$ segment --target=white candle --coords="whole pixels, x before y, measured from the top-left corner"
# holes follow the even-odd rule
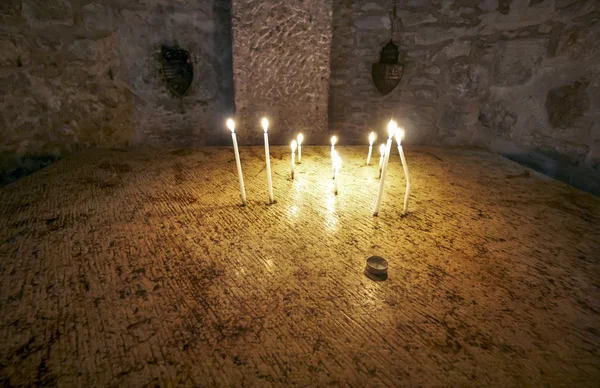
[[[403,214],[407,214],[409,198],[411,185],[410,180],[408,168],[402,146],[401,141],[404,136],[404,131],[401,127],[396,133],[396,138],[398,149],[402,163],[406,179],[406,188],[405,192],[404,203]]]
[[[369,166],[372,153],[373,144],[375,139],[375,133],[373,132],[371,132],[369,136],[369,148],[367,160],[366,164]]]
[[[301,148],[303,140],[303,134],[301,133],[297,135],[298,151],[298,162],[300,165],[301,161]]]
[[[383,162],[385,154],[385,147],[386,147],[384,143],[382,143],[379,148],[380,153],[379,168],[379,179],[381,176],[381,174]]]
[[[274,201],[274,198],[272,184],[272,179],[270,161],[270,155],[268,135],[268,130],[269,122],[267,118],[263,118],[261,123],[264,131],[264,140],[265,150],[266,164],[266,168],[268,187],[269,202],[271,205]]]
[[[227,126],[231,132],[232,136],[233,143],[239,180],[240,185],[241,195],[243,205],[247,205],[245,188],[243,178],[241,165],[238,146],[235,131],[235,123],[232,119],[228,119],[226,123]]]
[[[336,161],[338,157],[338,154],[336,150],[332,150],[331,152],[332,166],[332,174],[333,178],[331,179],[335,180],[336,178]]]
[[[332,173],[334,174],[335,171],[334,160],[333,156],[335,151],[335,145],[337,141],[337,136],[332,136],[331,139],[331,149],[332,167]]]
[[[295,152],[297,147],[297,143],[294,139],[291,143],[291,148],[292,152],[291,157],[291,179],[294,179],[295,161]]]
[[[385,154],[383,162],[380,182],[378,194],[373,215],[376,216],[378,215],[381,203],[387,170],[391,148],[392,140],[396,130],[397,126],[395,121],[391,120],[388,125],[388,133],[389,137],[386,145]]]
[[[341,168],[342,162],[341,158],[337,152],[335,152],[334,161],[335,165],[334,176],[334,194],[336,195],[338,194],[339,182],[339,169]]]

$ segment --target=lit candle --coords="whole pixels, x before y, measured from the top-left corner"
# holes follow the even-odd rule
[[[334,171],[334,194],[336,195],[338,194],[339,182],[339,169],[341,168],[342,162],[341,158],[337,152],[335,152],[334,159],[335,168]]]
[[[226,123],[227,127],[231,131],[237,168],[240,186],[241,194],[242,201],[243,205],[246,205],[246,195],[244,183],[243,178],[241,165],[238,146],[235,131],[235,123],[232,119],[228,119]]]
[[[292,152],[291,157],[291,179],[294,179],[295,161],[295,154],[297,146],[297,144],[296,140],[293,140],[291,143],[291,148]]]
[[[268,135],[268,130],[269,122],[267,118],[263,118],[261,122],[264,133],[265,156],[266,158],[266,169],[268,185],[269,202],[271,205],[274,201],[274,198],[272,184],[272,179],[270,161],[270,155]]]
[[[388,133],[389,137],[386,145],[385,154],[383,162],[380,183],[377,198],[373,215],[376,216],[378,215],[380,207],[387,170],[393,137],[395,133],[397,126],[395,121],[391,120],[388,125]]]
[[[383,162],[385,154],[385,147],[386,147],[384,143],[383,142],[380,146],[379,151],[380,151],[379,170],[379,179],[381,176],[381,174]]]
[[[372,153],[373,144],[375,139],[375,133],[373,132],[371,132],[369,136],[369,148],[367,160],[366,164],[369,166]]]
[[[301,161],[301,148],[303,140],[303,134],[299,133],[297,137],[298,149],[298,162],[300,165]]]
[[[410,191],[411,186],[410,181],[408,168],[402,146],[401,141],[404,136],[404,130],[401,128],[399,128],[395,135],[399,153],[401,158],[402,163],[406,179],[406,186],[404,202],[403,214],[407,214]]]
[[[334,160],[333,156],[335,151],[335,145],[337,141],[337,137],[336,136],[332,136],[331,139],[331,149],[332,167],[332,173],[336,172],[335,171]]]

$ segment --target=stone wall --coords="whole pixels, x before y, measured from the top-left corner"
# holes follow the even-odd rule
[[[342,141],[364,143],[369,129],[378,129],[383,136],[386,121],[393,115],[407,128],[407,142],[434,144],[471,144],[482,145],[557,178],[589,191],[600,193],[600,20],[600,2],[593,0],[408,0],[404,1],[378,0],[335,0],[333,12],[333,39],[329,96],[329,129],[340,133]],[[401,82],[392,93],[382,96],[376,89],[371,78],[371,65],[379,60],[379,49],[389,41],[391,25],[396,25],[392,35],[404,55],[404,74]],[[389,16],[393,3],[399,3],[395,15]]]
[[[0,185],[80,147],[123,147],[146,144],[170,147],[229,143],[223,120],[237,111],[239,138],[244,144],[261,143],[259,119],[265,114],[272,120],[272,143],[287,143],[295,132],[303,131],[309,143],[324,143],[329,132],[339,133],[343,143],[363,143],[371,127],[382,134],[387,120],[394,115],[407,128],[407,143],[481,145],[591,192],[600,193],[600,2],[593,0],[339,0],[234,0],[219,0],[1,0],[0,13]],[[188,50],[195,73],[190,91],[183,97],[173,95],[162,76],[160,58],[162,45]],[[392,93],[382,97],[373,85],[370,68],[391,36],[401,48],[404,73],[401,83]],[[232,44],[232,16],[235,40]],[[396,13],[389,14],[396,2]]]
[[[79,147],[124,147],[139,144],[171,146],[218,143],[226,137],[212,133],[234,110],[231,49],[231,0],[215,0],[208,2],[188,0],[1,0],[0,5],[0,134],[0,184],[41,166]],[[180,47],[188,51],[195,71],[190,91],[185,97],[178,97],[170,91],[162,75],[159,57],[163,45]]]
[[[327,133],[327,101],[331,39],[331,0],[233,0],[233,8],[235,101],[239,131],[238,136],[244,144],[262,144],[262,131],[259,125],[261,116],[265,115],[272,120],[271,141],[275,144],[288,143],[296,132],[304,132],[307,143],[319,143],[325,140]]]

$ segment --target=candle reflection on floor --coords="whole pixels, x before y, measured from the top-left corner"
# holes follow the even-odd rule
[[[451,376],[476,374],[479,385],[533,381],[542,369],[549,385],[569,385],[565,376],[578,376],[582,365],[593,365],[597,357],[584,349],[599,344],[595,329],[598,321],[595,253],[599,251],[599,199],[551,180],[541,179],[523,167],[482,150],[443,147],[405,150],[414,186],[408,216],[402,217],[406,179],[399,156],[391,158],[379,218],[371,215],[378,186],[378,165],[365,166],[365,147],[335,147],[345,159],[338,197],[333,194],[329,147],[304,146],[295,181],[289,180],[289,147],[271,147],[275,204],[267,205],[264,148],[241,147],[249,206],[239,207],[240,189],[231,147],[168,151],[138,149],[127,152],[87,150],[0,189],[0,248],[3,271],[0,276],[6,296],[0,323],[8,342],[3,357],[29,381],[27,371],[39,369],[41,349],[52,349],[47,370],[63,373],[62,365],[77,374],[80,356],[102,361],[117,357],[122,364],[137,371],[140,361],[164,366],[166,373],[195,373],[199,382],[221,378],[222,385],[241,385],[241,376],[256,376],[256,365],[265,366],[270,380],[249,380],[249,386],[289,381],[322,361],[323,369],[297,385],[328,385],[330,375],[348,374],[365,385],[403,386],[403,373],[425,367],[437,384]],[[379,254],[389,260],[389,279],[377,283],[364,275],[366,257]],[[91,365],[87,374],[109,385],[117,379],[108,363]],[[71,335],[47,336],[57,331],[79,333],[76,343]],[[369,362],[377,363],[376,373],[367,372],[363,366]],[[468,380],[456,380],[454,385],[470,385]],[[564,223],[568,228],[547,227]]]

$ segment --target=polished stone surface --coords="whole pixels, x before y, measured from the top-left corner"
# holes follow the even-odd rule
[[[288,148],[272,148],[272,167],[276,204],[268,206],[263,148],[241,148],[249,206],[241,207],[232,148],[115,151],[93,150],[77,153],[0,189],[0,381],[14,385],[105,386],[187,385],[260,386],[282,385],[423,386],[594,386],[599,382],[600,308],[598,254],[600,250],[600,199],[543,176],[489,152],[471,148],[406,148],[413,189],[408,217],[401,217],[405,181],[397,152],[391,154],[388,182],[379,218],[371,215],[377,189],[377,166],[364,166],[367,147],[339,147],[343,161],[339,195],[334,196],[328,147],[304,147],[294,182],[290,180]],[[377,283],[364,276],[365,259],[374,254],[389,261],[388,280]]]

